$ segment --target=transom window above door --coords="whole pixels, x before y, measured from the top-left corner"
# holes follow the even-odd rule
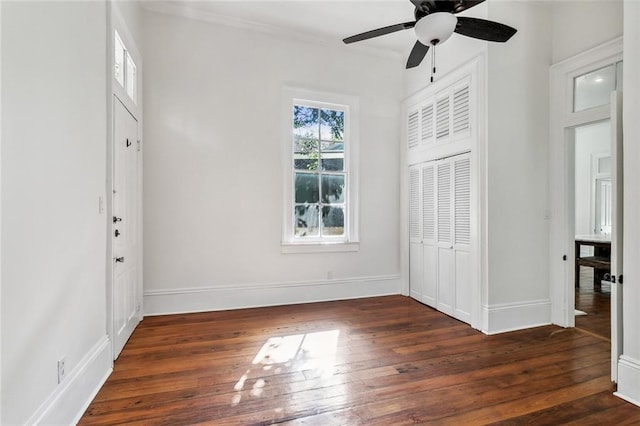
[[[578,76],[574,77],[573,82],[574,99],[573,100],[573,112],[577,112],[609,104],[611,92],[615,90],[622,90],[622,82],[623,78],[622,69],[622,60]]]
[[[137,67],[129,51],[126,47],[116,29],[114,32],[114,61],[113,76],[116,81],[125,91],[128,97],[135,103],[137,103]]]

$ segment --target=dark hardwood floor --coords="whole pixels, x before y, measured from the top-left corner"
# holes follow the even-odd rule
[[[199,424],[230,425],[286,424],[291,425],[403,425],[427,423],[461,425],[488,424],[587,425],[640,424],[640,408],[614,397],[610,380],[609,342],[583,331],[549,326],[491,336],[485,335],[460,322],[403,296],[391,296],[356,300],[196,314],[150,317],[143,320],[117,361],[113,373],[81,419],[80,424],[175,425]]]
[[[594,289],[593,280],[593,269],[586,267],[580,267],[580,287],[575,290],[575,308],[588,314],[575,316],[575,323],[576,327],[586,332],[592,333],[610,341],[611,333],[611,287],[610,283],[602,284],[600,289]]]

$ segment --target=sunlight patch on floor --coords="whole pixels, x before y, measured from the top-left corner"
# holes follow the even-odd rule
[[[243,396],[257,398],[268,396],[270,379],[279,374],[297,371],[305,372],[312,372],[313,378],[327,378],[333,375],[340,330],[330,330],[319,332],[273,337],[269,338],[263,345],[254,358],[251,366],[240,378],[234,386],[235,393],[231,402],[232,406],[238,405],[242,401]],[[243,391],[247,391],[248,395],[243,395]]]

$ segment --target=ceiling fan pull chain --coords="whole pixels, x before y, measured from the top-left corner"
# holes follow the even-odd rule
[[[436,72],[435,59],[435,53],[436,47],[434,43],[432,50],[431,57],[431,73],[430,82],[433,83],[434,81],[434,76]]]

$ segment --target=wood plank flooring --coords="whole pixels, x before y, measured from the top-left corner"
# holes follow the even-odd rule
[[[601,337],[610,341],[611,331],[611,283],[606,283],[602,284],[600,289],[595,289],[593,283],[593,269],[586,267],[580,267],[579,288],[576,288],[575,297],[575,308],[587,313],[587,315],[580,315],[575,317],[575,326],[582,330]]]
[[[116,362],[113,373],[81,419],[80,425],[177,425],[198,424],[221,425],[393,425],[426,424],[479,425],[640,424],[640,408],[613,396],[609,373],[609,342],[582,331],[548,326],[489,337],[441,313],[400,295],[356,300],[266,308],[144,318]]]

